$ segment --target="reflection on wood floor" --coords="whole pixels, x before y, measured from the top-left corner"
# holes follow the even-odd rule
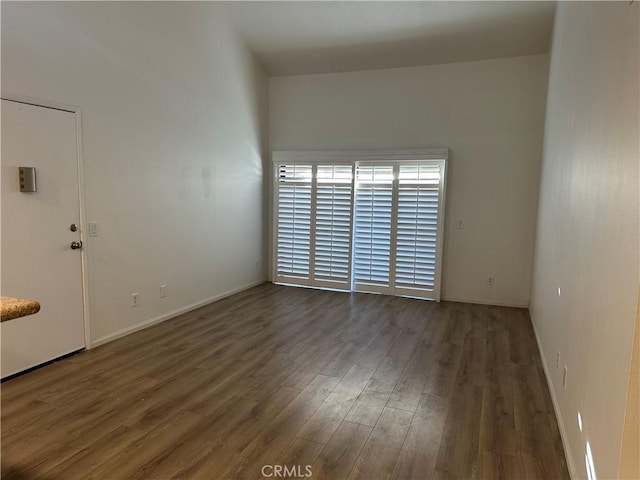
[[[264,284],[132,335],[2,383],[2,478],[64,479],[262,479],[278,473],[302,478],[311,473],[311,479],[569,479],[556,422],[527,310],[446,302],[438,303],[386,296],[322,291]]]

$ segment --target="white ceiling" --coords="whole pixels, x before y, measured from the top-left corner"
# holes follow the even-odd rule
[[[225,4],[232,22],[240,35],[262,63],[270,75],[283,75],[348,71],[446,63],[543,53],[548,52],[556,2],[500,1],[317,1],[288,1],[282,2],[258,1],[254,2],[230,2]]]

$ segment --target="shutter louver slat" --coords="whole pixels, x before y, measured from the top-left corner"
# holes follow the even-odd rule
[[[311,233],[311,193],[312,165],[278,165],[277,230],[276,265],[276,279],[287,281],[295,280],[302,281],[309,278],[310,243]]]
[[[399,169],[397,238],[396,249],[395,287],[412,290],[419,294],[423,292],[432,292],[435,288],[436,274],[438,217],[440,208],[439,188],[440,182],[440,165],[430,165],[400,165]]]
[[[351,227],[352,195],[352,165],[318,165],[317,172],[315,234],[314,284],[325,284],[337,288],[349,289],[350,285]]]
[[[385,165],[378,166],[358,166],[356,172],[356,193],[354,219],[354,270],[353,279],[355,289],[359,291],[376,291],[390,287],[390,254],[393,182],[393,166]]]

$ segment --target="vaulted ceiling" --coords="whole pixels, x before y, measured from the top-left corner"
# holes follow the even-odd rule
[[[283,75],[376,69],[457,62],[543,53],[548,52],[556,2],[498,1],[300,1],[283,2],[229,2],[225,4],[232,22],[240,35],[271,75]]]

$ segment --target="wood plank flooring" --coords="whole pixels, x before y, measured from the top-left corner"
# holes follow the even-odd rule
[[[264,284],[132,335],[2,383],[2,479],[261,479],[278,472],[291,478],[304,477],[310,470],[312,479],[569,479],[556,422],[527,310],[446,302],[437,303],[377,295],[339,293]]]

